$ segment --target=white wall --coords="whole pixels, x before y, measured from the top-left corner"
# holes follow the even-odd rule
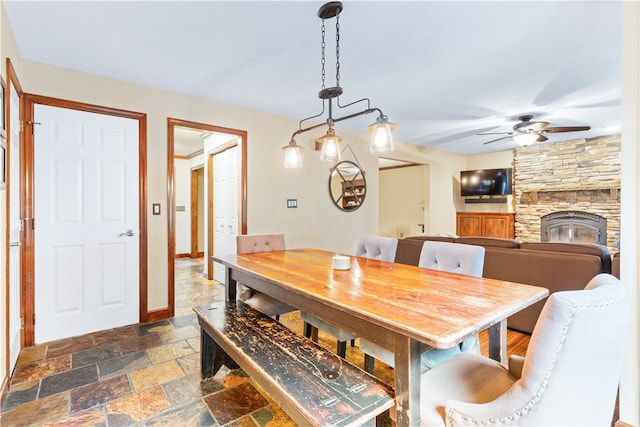
[[[425,164],[416,166],[393,168],[380,170],[379,175],[380,186],[379,191],[379,234],[390,237],[401,238],[422,233],[422,228],[417,224],[424,224],[424,209],[427,196],[427,178],[428,168]]]

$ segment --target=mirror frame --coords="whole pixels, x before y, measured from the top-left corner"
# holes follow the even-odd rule
[[[337,162],[330,170],[328,184],[329,194],[335,206],[339,209],[345,212],[352,212],[361,207],[365,200],[367,191],[367,184],[365,176],[365,172],[360,165],[348,160]],[[352,190],[353,190],[355,180],[362,180],[362,185],[363,191],[360,193],[354,193],[353,195],[349,195],[346,197],[354,197],[357,203],[354,205],[345,205],[344,201],[347,190],[345,187],[345,183],[349,183]],[[358,172],[354,174],[352,179],[345,178],[340,171],[340,167],[346,165],[356,168]],[[332,180],[335,174],[337,174],[341,180],[340,184],[342,188],[342,192],[339,194],[335,194],[332,190]]]

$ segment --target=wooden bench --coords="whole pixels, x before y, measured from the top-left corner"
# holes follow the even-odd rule
[[[224,365],[232,369],[240,367],[276,401],[294,421],[303,426],[340,426],[375,425],[375,418],[395,405],[393,388],[301,335],[297,334],[280,323],[237,300],[194,307],[201,329],[201,376],[203,380],[212,376]]]

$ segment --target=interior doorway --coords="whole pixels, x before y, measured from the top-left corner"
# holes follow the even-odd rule
[[[168,123],[168,222],[169,235],[168,254],[168,316],[173,317],[175,313],[175,263],[176,257],[202,258],[202,270],[209,280],[213,279],[214,269],[212,259],[216,245],[216,235],[215,220],[217,211],[225,211],[226,207],[215,201],[212,191],[215,166],[211,160],[216,154],[223,152],[232,147],[237,147],[237,160],[233,166],[237,171],[237,185],[233,195],[238,201],[234,214],[236,233],[245,234],[247,229],[246,210],[246,157],[247,135],[246,131],[169,118]]]

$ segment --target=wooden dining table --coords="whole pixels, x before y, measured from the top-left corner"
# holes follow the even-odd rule
[[[490,357],[506,365],[506,321],[507,317],[546,297],[549,291],[545,288],[492,279],[475,277],[366,258],[350,257],[350,269],[338,270],[332,267],[333,252],[308,248],[280,251],[214,256],[214,261],[224,265],[226,272],[226,300],[236,299],[237,284],[241,283],[333,325],[394,352],[395,356],[395,385],[397,420],[398,426],[414,426],[419,424],[421,352],[425,344],[435,348],[450,348],[488,328]]]

